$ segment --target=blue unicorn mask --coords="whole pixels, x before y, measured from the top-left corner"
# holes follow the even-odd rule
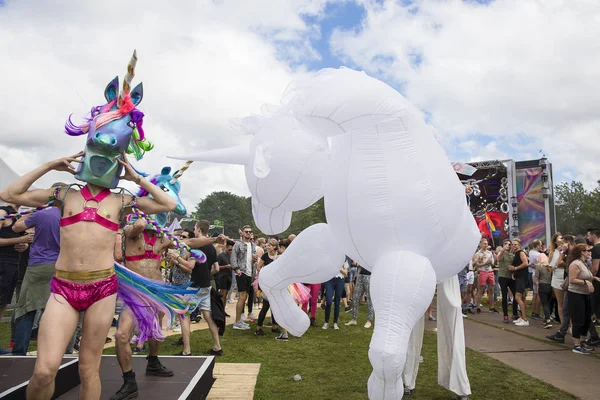
[[[181,175],[180,170],[171,175],[171,167],[167,166],[162,168],[161,173],[150,178],[150,182],[157,186],[171,197],[177,202],[177,206],[174,212],[181,216],[185,216],[187,212],[186,208],[179,196],[180,186],[178,179]],[[155,220],[160,226],[165,227],[167,222],[167,213],[151,214],[151,218]],[[141,188],[136,196],[141,197],[147,196],[153,198],[145,189]]]

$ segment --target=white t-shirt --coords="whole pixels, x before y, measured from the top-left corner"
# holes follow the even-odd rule
[[[249,271],[252,271],[252,255],[253,257],[252,250],[252,246],[250,242],[247,242],[246,245],[246,261],[248,268]]]
[[[534,265],[537,264],[538,257],[540,256],[540,252],[539,252],[536,250],[530,250],[529,255],[529,257],[530,265]],[[530,273],[535,273],[535,267],[528,267],[529,274]]]

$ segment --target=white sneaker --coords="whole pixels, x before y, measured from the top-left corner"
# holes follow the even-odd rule
[[[181,326],[177,326],[173,328],[173,332],[181,332]]]
[[[515,324],[517,324],[521,322],[523,322],[522,318],[520,317],[516,320],[511,321]]]
[[[253,313],[251,313],[249,314],[247,319],[254,320],[258,319],[257,318]]]
[[[250,325],[245,322],[240,322],[240,323],[242,326],[250,328]]]
[[[339,330],[340,329],[337,323],[334,323],[334,330]]]
[[[521,320],[521,321],[516,323],[515,326],[526,327],[524,326],[529,326],[529,321],[527,321]]]
[[[242,314],[241,317],[241,322],[245,322],[246,320],[247,319],[245,314]]]
[[[367,321],[364,326],[364,328],[371,328],[372,324],[371,321]]]
[[[324,323],[322,327],[323,330],[324,328],[324,330],[328,329],[328,325],[330,325],[328,323]]]
[[[357,325],[357,321],[353,319],[349,321],[344,325],[347,326],[355,326]]]
[[[240,323],[234,323],[232,327],[235,330],[248,330],[251,328],[247,325],[243,325],[240,321]]]

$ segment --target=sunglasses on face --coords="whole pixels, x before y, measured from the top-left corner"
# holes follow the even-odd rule
[[[250,234],[253,232],[251,231],[244,231],[245,234]]]

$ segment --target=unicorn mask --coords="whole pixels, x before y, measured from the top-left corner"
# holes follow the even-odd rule
[[[185,216],[187,211],[185,206],[179,196],[180,186],[178,179],[182,174],[181,170],[177,171],[171,176],[171,167],[166,166],[162,168],[161,173],[150,178],[151,183],[157,186],[171,197],[177,202],[177,207],[173,212],[181,216]],[[167,222],[167,213],[152,214],[150,217],[156,221],[160,226],[165,227]],[[137,197],[143,197],[145,196],[152,197],[146,190],[140,187]]]
[[[122,158],[122,153],[133,154],[138,161],[143,157],[144,153],[152,149],[153,145],[145,140],[142,125],[144,114],[136,108],[142,100],[143,94],[143,87],[141,82],[132,91],[130,85],[135,73],[135,68],[137,61],[137,55],[135,51],[128,65],[122,88],[119,94],[119,78],[115,77],[107,86],[104,93],[107,104],[93,107],[87,120],[84,124],[78,126],[73,124],[70,116],[65,126],[65,132],[71,136],[79,136],[87,133],[87,139],[83,161],[78,167],[75,177],[80,180],[103,187],[112,188],[117,187],[122,171],[122,167],[117,160]]]

